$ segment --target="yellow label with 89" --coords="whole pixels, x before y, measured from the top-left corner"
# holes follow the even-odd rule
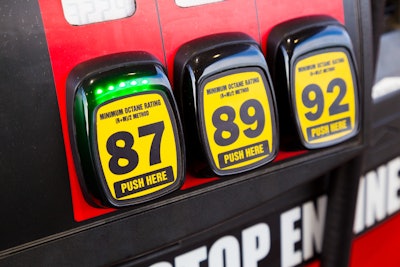
[[[175,134],[177,130],[173,120],[172,112],[168,102],[162,92],[152,91],[111,101],[99,107],[96,113],[96,134],[99,159],[107,186],[113,198],[117,200],[127,200],[151,194],[172,185],[177,178],[177,146]]]
[[[264,75],[258,68],[253,68],[248,71],[238,72],[226,72],[210,79],[206,80],[204,88],[202,92],[202,105],[203,109],[202,124],[205,126],[204,137],[207,144],[208,154],[216,168],[221,171],[239,169],[243,171],[248,167],[252,166],[261,162],[269,161],[272,156],[273,146],[276,146],[274,133],[276,129],[273,113],[271,111],[274,107],[271,101],[271,97],[267,92],[268,85]]]
[[[295,110],[298,126],[302,135],[305,146],[309,148],[321,147],[335,144],[355,135],[358,130],[358,110],[357,91],[355,77],[348,55],[344,50],[329,51],[311,55],[301,58],[294,64],[294,90]]]

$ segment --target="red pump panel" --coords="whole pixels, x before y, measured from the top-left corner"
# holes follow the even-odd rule
[[[246,5],[240,0],[221,1],[214,3],[188,7],[180,7],[172,0],[151,1],[145,0],[136,0],[136,11],[131,17],[79,26],[74,26],[68,23],[64,15],[61,1],[53,1],[39,0],[54,76],[66,149],[75,221],[83,221],[113,211],[113,209],[101,209],[90,206],[84,199],[78,180],[71,152],[66,111],[65,89],[67,76],[74,67],[84,61],[104,55],[121,52],[142,50],[148,52],[158,58],[167,68],[171,83],[173,79],[173,66],[175,53],[180,46],[189,41],[209,34],[227,32],[243,32],[255,39],[264,50],[268,33],[272,27],[281,22],[300,16],[320,14],[327,14],[343,22],[343,4],[341,0],[328,1],[316,0],[308,1],[306,5],[301,2],[271,0],[267,1],[256,1]],[[218,178],[196,179],[188,175],[184,184],[182,190],[213,181]],[[275,161],[292,157],[304,153],[304,151],[285,152],[280,150]]]
[[[104,55],[121,52],[143,50],[149,52],[164,63],[164,58],[156,5],[155,1],[143,0],[136,0],[137,10],[131,17],[110,21],[79,26],[70,25],[64,17],[63,9],[60,1],[52,1],[40,0],[39,2],[42,13],[52,66],[59,105],[68,164],[74,211],[74,217],[77,222],[94,217],[112,211],[112,209],[101,209],[92,207],[84,200],[76,173],[71,151],[67,126],[68,128],[66,109],[66,80],[69,73],[77,64],[90,59]]]
[[[262,47],[265,48],[265,44],[270,31],[275,25],[294,18],[311,15],[327,15],[332,17],[343,23],[344,23],[344,14],[343,1],[334,0],[334,1],[315,0],[306,2],[302,1],[290,1],[270,0],[268,1],[257,1],[257,11],[262,41]]]

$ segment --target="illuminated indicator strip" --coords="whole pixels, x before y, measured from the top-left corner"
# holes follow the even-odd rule
[[[94,206],[103,206],[120,207],[144,202],[168,193],[179,188],[185,176],[185,158],[183,144],[183,134],[177,109],[169,82],[160,63],[146,52],[128,52],[101,57],[80,64],[70,73],[67,83],[67,101],[72,149],[78,176],[85,198]]]
[[[123,81],[119,83],[116,86],[115,84],[111,84],[105,87],[105,89],[98,87],[95,91],[96,95],[100,95],[107,92],[107,90],[109,91],[113,91],[113,90],[122,88],[126,88],[130,86],[145,85],[146,85],[150,82],[146,79],[142,79],[138,80],[133,80]],[[132,88],[131,88],[134,93],[136,91]],[[142,88],[141,90],[143,90]]]
[[[307,55],[301,58],[295,63],[294,72],[294,95],[296,111],[296,115],[301,133],[306,143],[310,144],[327,143],[341,140],[357,131],[356,118],[357,120],[356,95],[354,81],[354,72],[350,65],[347,53],[341,49],[335,50],[327,50],[317,54]]]
[[[228,170],[242,167],[259,162],[271,156],[272,147],[272,143],[275,142],[273,134],[273,122],[269,97],[265,88],[267,83],[260,70],[256,68],[251,68],[241,72],[236,70],[226,72],[216,77],[206,80],[202,93],[201,101],[204,111],[201,122],[205,129],[203,133],[207,142],[207,148],[212,156],[214,163],[218,169],[224,170]]]

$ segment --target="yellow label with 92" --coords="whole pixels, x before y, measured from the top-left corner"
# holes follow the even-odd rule
[[[292,94],[294,101],[294,109],[298,127],[304,146],[308,148],[318,148],[333,145],[339,143],[352,137],[358,132],[359,116],[358,107],[357,84],[355,77],[354,67],[348,53],[343,49],[336,49],[334,50],[325,50],[300,57],[294,64],[294,90]]]
[[[276,153],[277,142],[275,139],[276,128],[274,110],[271,95],[268,91],[270,89],[263,73],[259,68],[246,68],[245,70],[237,71],[228,71],[218,75],[215,75],[205,81],[203,89],[201,92],[201,106],[203,110],[201,114],[201,121],[203,132],[203,139],[206,144],[207,153],[212,165],[219,170],[219,174],[226,172],[229,173],[233,171],[245,171],[266,162],[272,160]]]
[[[176,127],[171,109],[165,97],[161,91],[150,91],[107,102],[99,107],[96,112],[96,128],[97,150],[105,181],[111,195],[116,201],[123,201],[148,195],[173,185],[177,178],[177,156]]]

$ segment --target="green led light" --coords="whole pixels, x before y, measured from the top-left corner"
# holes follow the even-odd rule
[[[100,76],[96,79],[92,79],[87,83],[85,91],[91,90],[91,94],[93,94],[94,98],[87,100],[92,102],[93,105],[98,105],[107,101],[131,94],[134,94],[153,89],[152,85],[152,77],[157,77],[157,74],[152,72],[149,73],[145,72],[143,73],[135,72],[135,76],[130,73],[126,74],[108,73],[104,73],[104,76]]]

